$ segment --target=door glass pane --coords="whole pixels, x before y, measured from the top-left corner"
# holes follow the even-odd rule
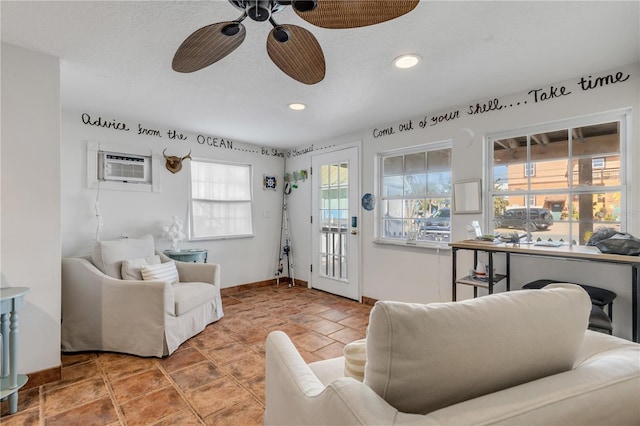
[[[323,165],[321,169],[322,176],[321,180],[320,197],[320,210],[319,215],[321,219],[320,236],[320,275],[328,278],[347,279],[348,277],[343,263],[347,261],[348,245],[348,220],[349,216],[348,201],[348,162]]]

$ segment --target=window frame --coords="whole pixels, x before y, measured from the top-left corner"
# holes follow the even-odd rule
[[[375,160],[375,181],[374,186],[376,202],[375,216],[374,239],[374,243],[385,244],[399,245],[411,247],[434,248],[448,247],[447,243],[451,241],[453,214],[453,139],[449,139],[441,141],[431,142],[415,146],[401,148],[384,151],[376,153]],[[424,196],[427,199],[448,198],[449,202],[446,208],[450,208],[449,221],[449,229],[447,238],[436,238],[431,241],[420,239],[413,240],[406,237],[395,238],[385,237],[384,232],[384,222],[383,218],[384,204],[387,200],[401,200],[414,199],[417,197],[412,195],[406,196],[387,196],[383,195],[384,187],[384,159],[389,157],[413,154],[423,152],[428,156],[428,152],[443,150],[449,149],[449,167],[448,171],[451,181],[449,191],[445,193],[429,193],[427,190]],[[404,170],[401,176],[409,175],[412,173],[404,173]],[[424,172],[428,174],[428,169]],[[406,220],[402,218],[400,220]]]
[[[207,159],[197,158],[191,160],[189,169],[188,194],[188,217],[189,221],[188,232],[188,241],[222,240],[226,239],[251,238],[255,236],[254,215],[253,164],[249,163],[244,163],[224,161],[212,159]],[[193,163],[217,164],[227,166],[246,167],[249,171],[249,200],[214,200],[203,198],[193,198]],[[251,233],[246,233],[231,234],[212,236],[213,235],[199,236],[195,235],[194,222],[194,202],[201,202],[204,201],[211,201],[219,203],[229,203],[229,204],[250,202],[250,221]]]
[[[541,189],[531,190],[531,181],[529,176],[529,189],[508,192],[496,191],[493,184],[494,180],[494,154],[493,150],[494,142],[499,140],[524,136],[530,141],[532,135],[549,132],[567,130],[619,121],[619,139],[620,146],[619,151],[620,161],[619,184],[605,187],[607,192],[620,192],[620,232],[625,232],[630,227],[628,209],[630,195],[628,191],[628,174],[631,169],[631,150],[629,138],[631,134],[631,110],[627,108],[619,110],[594,114],[576,118],[572,118],[514,129],[507,131],[488,134],[485,137],[485,144],[487,163],[485,170],[485,192],[484,209],[488,212],[485,216],[484,228],[494,233],[495,216],[494,207],[494,197],[498,195],[510,195],[527,197],[538,195],[567,194],[571,195],[590,194],[596,195],[602,192],[603,186],[581,186],[574,184],[572,180],[570,185],[566,188]],[[569,226],[571,243],[584,244],[577,235],[573,235]],[[578,158],[569,152],[566,159],[570,164]],[[572,133],[568,132],[570,147],[573,139]],[[527,164],[532,164],[528,153],[527,162],[524,167],[526,171]],[[579,220],[570,219],[568,223],[579,223]],[[527,210],[534,206],[526,206]],[[593,159],[601,158],[594,155]]]

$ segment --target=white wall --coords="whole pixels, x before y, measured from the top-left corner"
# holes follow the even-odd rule
[[[276,270],[282,207],[282,191],[263,190],[262,182],[264,174],[277,177],[281,190],[284,170],[284,156],[273,155],[272,149],[263,151],[263,147],[237,141],[230,141],[214,135],[203,135],[198,143],[198,135],[181,129],[169,129],[157,123],[140,122],[134,117],[120,117],[98,111],[64,111],[62,118],[61,165],[62,191],[62,256],[89,254],[94,243],[97,224],[94,206],[99,190],[87,188],[87,142],[99,142],[101,146],[114,145],[126,152],[127,148],[161,152],[167,147],[167,155],[184,156],[190,151],[193,159],[212,159],[230,162],[253,164],[254,237],[248,238],[179,243],[181,248],[204,248],[209,250],[208,262],[221,264],[222,288],[273,278]],[[184,219],[186,233],[190,160],[183,161],[183,169],[175,175],[168,171],[163,160],[160,169],[160,192],[146,192],[106,189],[102,186],[99,192],[99,202],[103,224],[100,240],[118,239],[124,234],[133,239],[148,233],[153,235],[158,248],[169,248],[170,242],[162,237],[162,227],[171,223],[172,216],[176,215]],[[129,131],[86,124],[82,117],[85,112],[92,120],[126,125]],[[185,140],[169,139],[168,132],[174,130],[185,136]],[[145,129],[159,131],[159,136],[152,134],[139,134],[139,126]],[[218,142],[213,144],[214,136]]]
[[[25,374],[60,366],[60,131],[59,60],[55,58],[8,45],[2,43],[2,78],[1,191],[2,211],[0,241],[2,256],[0,262],[1,286],[23,286],[31,288],[21,313],[19,327],[20,338],[18,371]]]
[[[619,73],[630,74],[629,80],[591,90],[582,90],[577,84],[582,76],[559,83],[541,84],[532,81],[530,89],[518,94],[496,94],[501,110],[472,115],[468,114],[469,107],[492,100],[470,100],[467,105],[454,105],[445,111],[429,111],[428,100],[425,100],[425,113],[396,123],[380,123],[379,129],[393,127],[396,134],[375,138],[371,129],[329,141],[299,148],[297,152],[310,151],[287,159],[287,171],[310,167],[312,154],[333,146],[362,139],[361,187],[363,193],[374,193],[376,154],[387,150],[453,139],[453,153],[452,168],[454,181],[483,177],[486,164],[484,139],[486,134],[625,108],[632,108],[632,133],[630,137],[630,165],[640,164],[640,150],[638,144],[640,133],[640,85],[639,81],[640,63],[605,71],[585,70],[584,77]],[[451,264],[450,251],[445,247],[438,250],[421,248],[374,244],[374,213],[361,209],[361,294],[374,299],[407,301],[425,303],[451,300]],[[629,267],[514,257],[512,261],[512,288],[519,288],[526,282],[542,277],[539,271],[544,271],[544,277],[568,280],[612,289],[619,294],[614,304],[614,321],[615,335],[631,338],[631,273]],[[293,230],[293,245],[298,247],[295,257],[296,264],[306,266],[298,268],[300,279],[309,280],[310,250],[299,249],[310,241],[310,228],[308,220],[295,223]],[[630,167],[628,218],[628,232],[640,237],[640,175]],[[480,220],[483,224],[483,215],[454,215],[452,222],[452,241],[466,238],[466,225],[472,220]],[[297,215],[307,219],[310,215],[310,191],[305,188],[292,196]],[[564,85],[569,95],[536,102],[528,91],[539,89],[549,92],[551,86],[558,88]],[[459,109],[459,118],[432,126],[421,127],[420,122],[436,115],[445,114]],[[458,286],[458,299],[473,297],[471,288]],[[470,253],[461,252],[459,260],[461,266],[472,263]],[[413,130],[400,132],[400,124],[412,123]],[[496,259],[499,268],[504,259]]]

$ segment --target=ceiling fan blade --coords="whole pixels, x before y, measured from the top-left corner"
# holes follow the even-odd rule
[[[312,24],[323,28],[334,29],[341,29],[362,27],[376,24],[396,18],[409,12],[415,8],[420,0],[317,0],[317,6],[313,9],[309,11],[299,11],[296,7],[296,1],[293,2],[293,10],[303,19]]]
[[[245,39],[246,31],[244,27],[240,22],[228,21],[213,24],[200,28],[186,38],[177,50],[172,61],[172,68],[178,72],[188,73],[200,70],[218,61],[228,55],[240,45]]]
[[[318,83],[324,78],[326,69],[324,55],[322,49],[317,40],[312,33],[301,27],[294,25],[280,25],[272,29],[267,40],[267,51],[270,58],[283,72],[299,82],[310,85]]]

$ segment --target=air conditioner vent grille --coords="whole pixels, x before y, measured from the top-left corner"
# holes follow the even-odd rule
[[[150,169],[151,157],[147,156],[129,155],[131,154],[98,151],[99,166],[98,169],[99,174],[98,178],[101,180],[107,180],[131,183],[150,183]]]

